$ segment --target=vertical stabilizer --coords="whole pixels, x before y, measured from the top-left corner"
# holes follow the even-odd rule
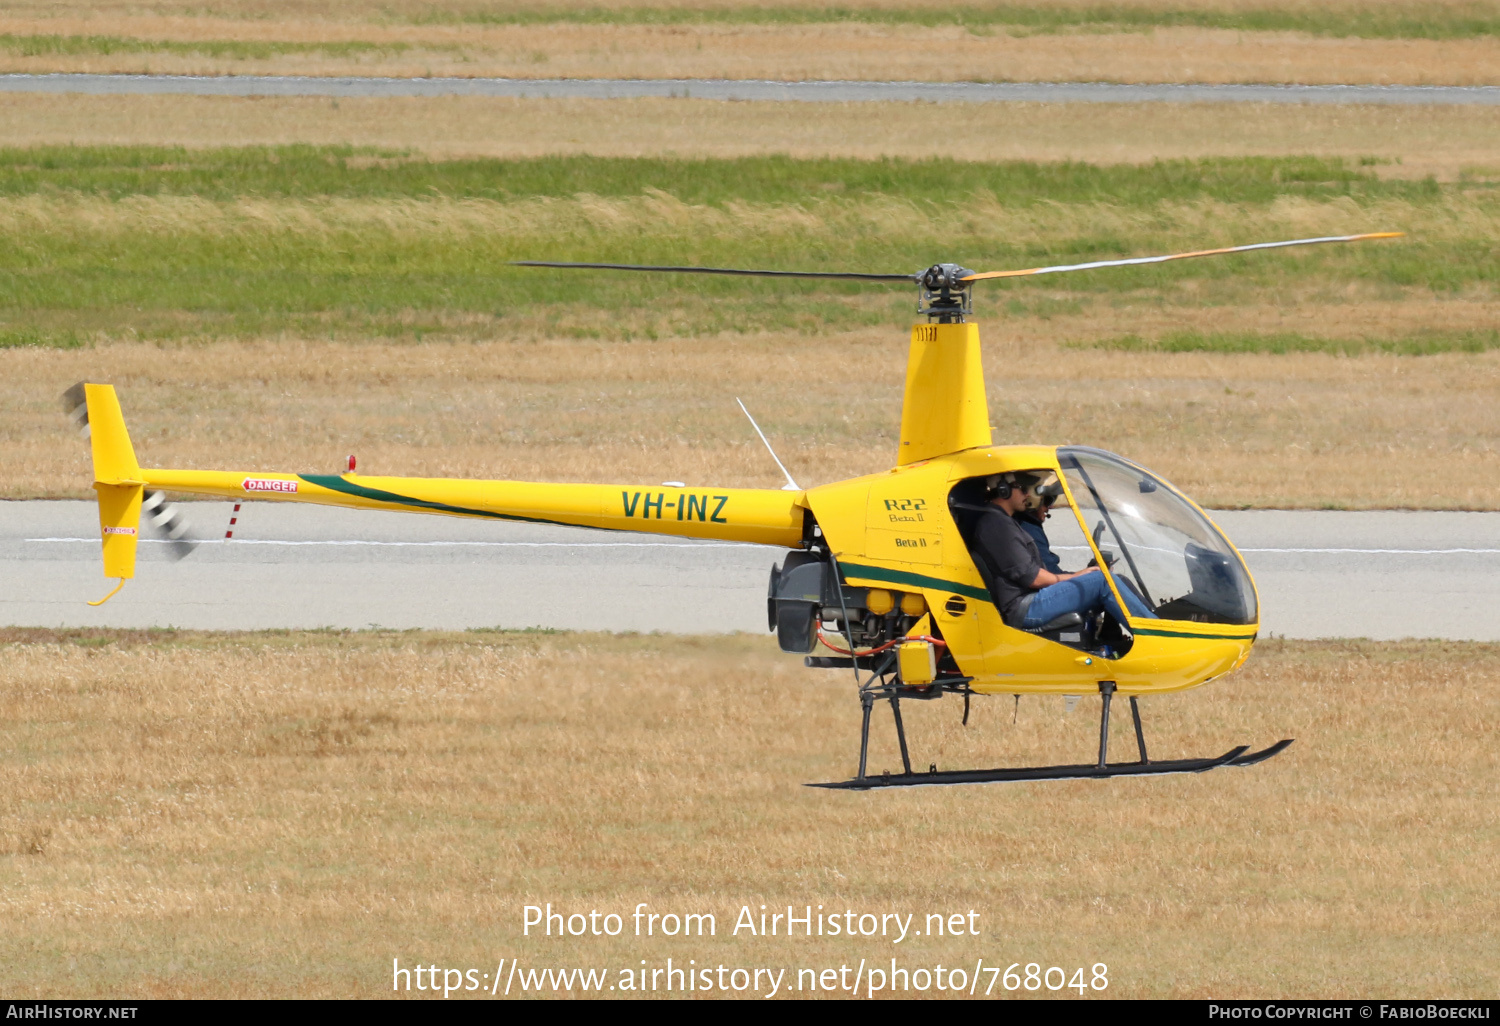
[[[992,444],[977,325],[970,323],[928,323],[913,326],[903,405],[898,467],[956,451]]]
[[[86,426],[91,441],[95,489],[97,493],[105,577],[125,579],[133,577],[144,485],[115,391],[112,385],[85,384]]]
[[[112,385],[84,384],[87,409],[87,425],[91,443],[95,482],[109,484],[140,481],[139,467],[126,429],[118,399]]]

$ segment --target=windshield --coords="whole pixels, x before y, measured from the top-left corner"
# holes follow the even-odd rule
[[[1252,624],[1257,618],[1255,591],[1242,561],[1205,516],[1157,477],[1113,455],[1096,450],[1059,448],[1059,462],[1085,525],[1103,553],[1122,591],[1133,590],[1158,618],[1230,624]],[[1126,595],[1127,605],[1136,606]]]

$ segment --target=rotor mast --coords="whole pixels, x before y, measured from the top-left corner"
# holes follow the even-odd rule
[[[927,322],[913,325],[907,365],[897,466],[904,466],[961,450],[992,445],[992,439],[977,325],[967,320],[972,311],[970,277],[974,273],[955,264],[935,264],[918,277],[919,293],[918,314],[925,314]]]

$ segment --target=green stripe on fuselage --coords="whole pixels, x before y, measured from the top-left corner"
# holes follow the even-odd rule
[[[1149,628],[1136,625],[1142,621],[1133,621],[1129,629],[1136,635],[1140,635],[1192,639],[1221,640],[1255,641],[1259,632],[1245,634],[1201,633],[1185,631],[1177,631]]]
[[[845,562],[840,562],[839,566],[847,576],[869,579],[886,583],[918,588],[928,588],[947,591],[980,601],[990,601],[991,597],[987,589],[914,573]]]
[[[323,488],[376,501],[384,502],[422,510],[511,521],[566,526],[587,526],[540,518],[529,517],[468,508],[406,496],[378,489],[370,488],[351,482],[337,475],[299,475],[300,479]]]

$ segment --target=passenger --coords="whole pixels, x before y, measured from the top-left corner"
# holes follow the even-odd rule
[[[1060,559],[1052,551],[1045,530],[1045,521],[1050,515],[1052,505],[1062,492],[1054,474],[1049,476],[1051,480],[1038,480],[1035,475],[1022,473],[1017,475],[1017,483],[1023,488],[1026,503],[1023,509],[1014,514],[1014,518],[1036,544],[1044,567],[1055,576],[1062,573]]]
[[[1049,472],[1041,475],[1022,472],[1016,475],[1018,483],[1026,493],[1026,506],[1013,517],[1036,543],[1045,568],[1055,575],[1062,575],[1060,560],[1052,551],[1045,529],[1045,520],[1049,518],[1053,504],[1065,493],[1055,474]],[[1145,602],[1128,576],[1116,574],[1115,582],[1132,616],[1156,618],[1155,614]],[[1106,554],[1106,562],[1112,570],[1114,559]]]
[[[1123,627],[1126,621],[1104,576],[1095,565],[1075,573],[1055,572],[1046,568],[1038,544],[1014,516],[1026,507],[1027,495],[1020,475],[1007,473],[987,479],[986,501],[1004,516],[982,515],[974,529],[974,555],[984,561],[993,581],[996,601],[1005,623],[1019,629],[1034,629],[1068,613],[1078,613],[1086,619],[1106,608]],[[1152,616],[1143,604],[1137,615]]]

